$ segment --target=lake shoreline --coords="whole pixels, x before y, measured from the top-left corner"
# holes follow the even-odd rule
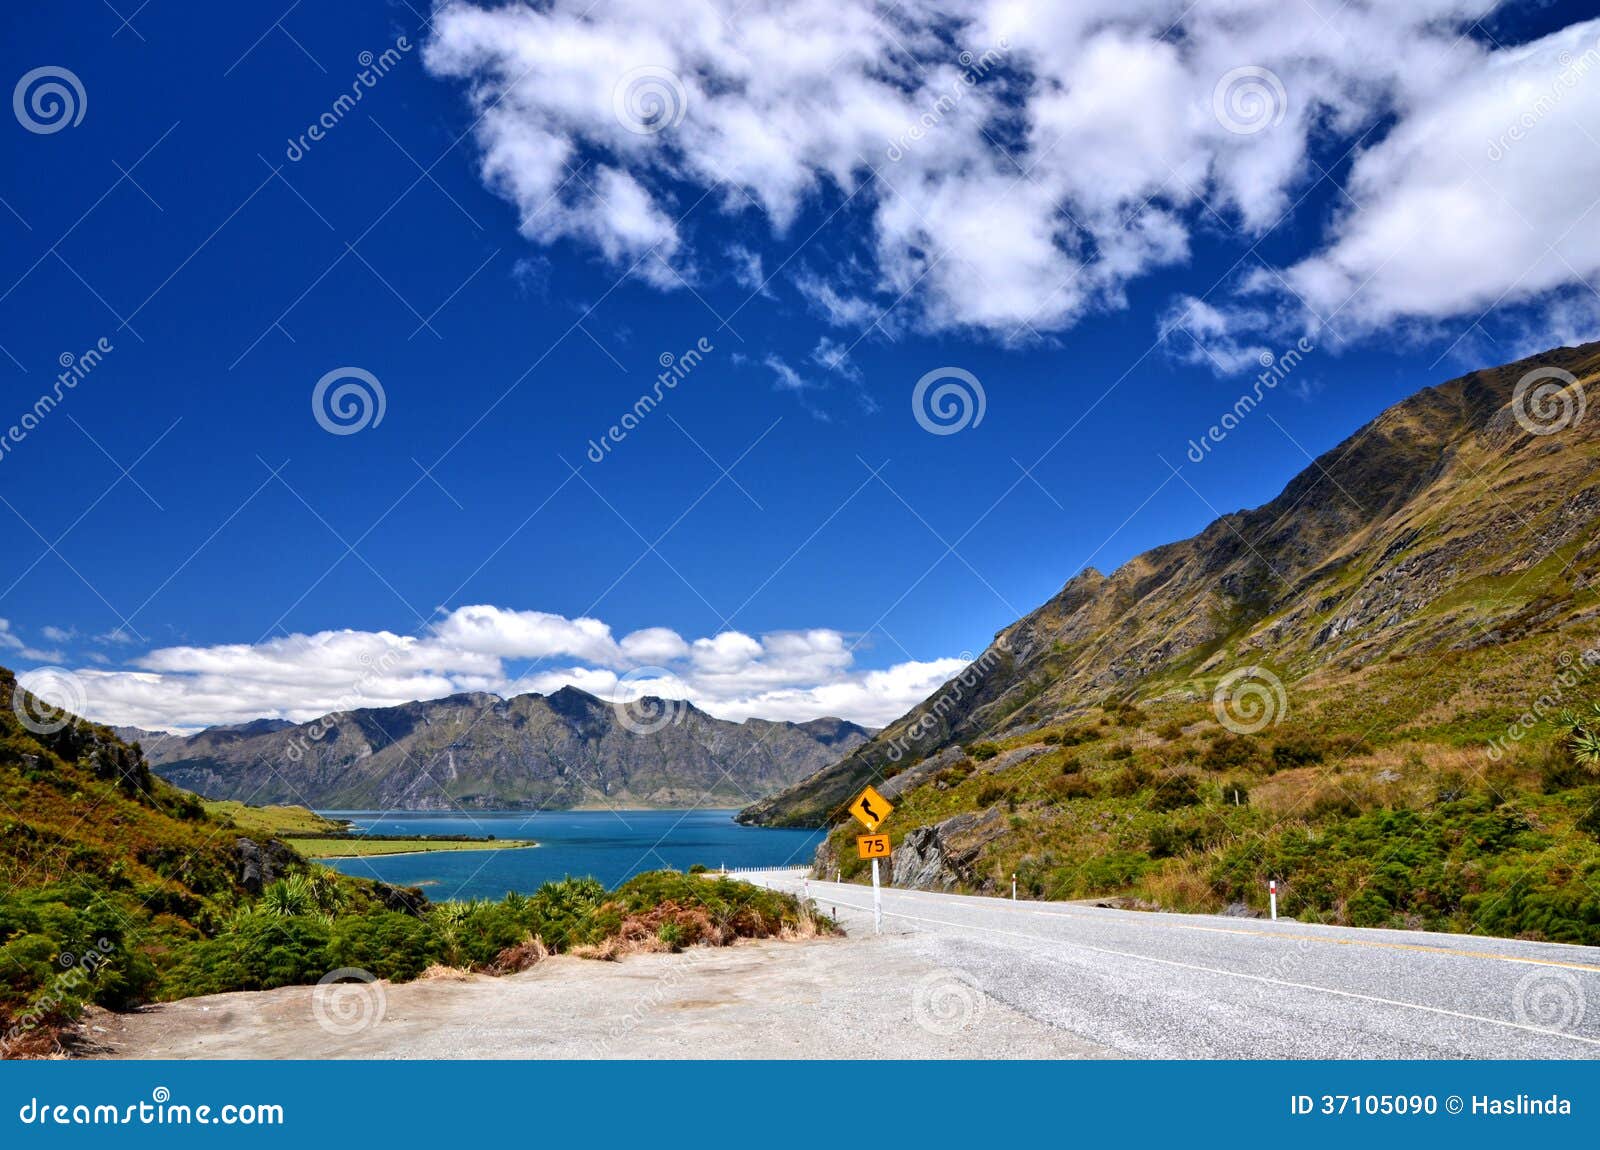
[[[817,831],[742,827],[734,822],[735,808],[700,810],[652,810],[448,812],[326,811],[323,816],[350,820],[357,839],[364,833],[404,839],[451,835],[477,839],[493,834],[501,841],[526,839],[538,843],[539,850],[462,849],[351,855],[343,852],[344,842],[328,843],[344,857],[327,856],[320,860],[342,872],[401,886],[428,886],[432,896],[443,899],[502,898],[508,890],[531,895],[545,882],[569,877],[593,877],[612,889],[643,870],[686,870],[698,863],[709,869],[809,865],[822,834]]]

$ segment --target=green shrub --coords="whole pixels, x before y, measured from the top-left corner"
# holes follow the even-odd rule
[[[1153,776],[1148,769],[1137,764],[1131,764],[1109,777],[1105,784],[1105,792],[1113,797],[1126,798],[1136,795],[1149,784]]]
[[[989,806],[1009,796],[1010,790],[1007,785],[996,779],[991,778],[985,780],[980,784],[976,798],[979,805],[984,806]]]
[[[1068,801],[1076,799],[1091,798],[1097,793],[1097,788],[1092,780],[1080,774],[1058,776],[1045,781],[1045,789],[1050,796],[1059,801]]]
[[[429,923],[410,915],[394,911],[344,918],[334,923],[328,947],[328,960],[332,967],[352,967],[366,970],[378,977],[398,981],[413,979],[434,963],[443,960],[443,943]]]
[[[1271,751],[1271,763],[1274,770],[1292,769],[1322,762],[1328,749],[1325,741],[1310,735],[1300,735],[1281,738],[1274,742]]]
[[[1236,770],[1260,766],[1263,760],[1261,744],[1255,738],[1223,732],[1213,739],[1200,758],[1199,763],[1202,768],[1212,771]]]
[[[1201,792],[1198,783],[1190,774],[1170,774],[1162,777],[1157,781],[1150,805],[1151,809],[1160,812],[1166,812],[1201,803]]]

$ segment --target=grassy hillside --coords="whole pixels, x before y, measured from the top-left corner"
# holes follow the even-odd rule
[[[381,978],[407,979],[438,963],[499,973],[521,969],[550,951],[571,950],[609,958],[631,949],[663,949],[834,929],[784,896],[739,884],[666,873],[643,874],[612,893],[590,879],[567,880],[495,903],[429,903],[419,892],[339,875],[309,862],[273,836],[289,829],[326,829],[326,821],[304,811],[231,807],[211,813],[199,799],[152,776],[140,750],[104,728],[49,709],[19,690],[11,672],[0,667],[0,1056],[53,1054],[80,1008],[90,1001],[114,1008],[196,994],[314,982],[338,967],[360,967]]]
[[[342,820],[329,819],[305,807],[280,805],[252,806],[236,800],[208,800],[203,802],[206,812],[215,820],[248,835],[279,837],[284,835],[337,833],[345,829],[349,823]]]
[[[1334,922],[1431,927],[1600,943],[1599,779],[1576,760],[1558,712],[1600,699],[1600,417],[1600,345],[1586,345],[1472,375],[1417,393],[1316,461],[1267,506],[1226,516],[1195,537],[1138,556],[1109,576],[1085,570],[1048,603],[1004,631],[970,670],[839,763],[742,815],[749,822],[835,825],[820,865],[853,871],[841,807],[867,780],[899,804],[889,824],[896,882],[1004,890],[1015,871],[1021,892],[1040,898],[1109,897],[1175,909],[1261,908],[1269,877],[1283,881],[1286,912]],[[1589,419],[1548,427],[1517,389],[1532,370],[1566,370],[1589,391]]]

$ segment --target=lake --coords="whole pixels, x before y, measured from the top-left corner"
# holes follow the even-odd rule
[[[641,871],[669,868],[682,870],[697,862],[712,868],[808,865],[824,832],[817,830],[750,828],[733,822],[734,810],[629,810],[621,811],[512,811],[492,812],[322,811],[326,816],[351,820],[354,830],[395,835],[456,835],[537,840],[538,847],[487,851],[453,851],[328,861],[341,872],[395,884],[422,886],[432,900],[500,898],[509,891],[531,892],[547,881],[568,876],[592,876],[612,888]]]

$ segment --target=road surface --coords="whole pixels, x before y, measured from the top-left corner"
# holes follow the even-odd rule
[[[1077,1040],[1128,1057],[1183,1058],[1600,1058],[1600,948],[1432,933],[1332,927],[1280,921],[1153,913],[884,888],[884,942],[917,980],[913,1008],[923,1021],[953,1029],[979,1024],[989,1008],[1015,1011]],[[833,909],[855,939],[873,934],[870,887],[805,880],[801,871],[743,873],[739,878],[797,894],[806,889],[822,911]]]

